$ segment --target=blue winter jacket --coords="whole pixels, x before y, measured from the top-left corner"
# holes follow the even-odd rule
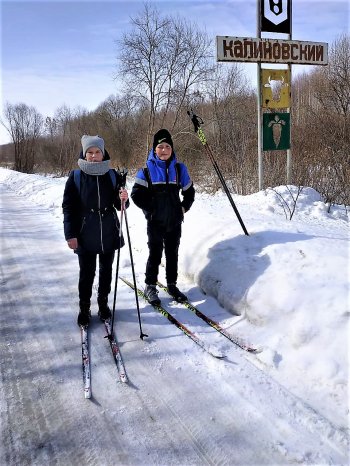
[[[156,224],[170,232],[177,225],[183,221],[183,214],[182,207],[186,212],[190,209],[195,197],[195,192],[192,181],[184,164],[177,161],[175,152],[173,152],[171,158],[167,161],[162,161],[157,157],[152,149],[149,154],[146,165],[148,169],[150,180],[148,178],[145,169],[140,169],[137,173],[131,194],[131,198],[138,207],[142,209],[148,221]],[[181,189],[182,201],[179,195]]]

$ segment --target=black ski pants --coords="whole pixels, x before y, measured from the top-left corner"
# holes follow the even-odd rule
[[[92,295],[92,288],[96,271],[97,254],[84,252],[78,255],[80,269],[78,290],[79,288],[79,300],[82,302],[89,303]],[[111,291],[112,271],[112,267],[115,254],[115,250],[111,252],[103,254],[98,254],[99,258],[99,273],[98,294],[98,298],[106,298]]]
[[[181,223],[175,226],[170,232],[158,225],[148,221],[147,228],[149,255],[146,266],[145,281],[146,284],[156,284],[158,278],[159,266],[161,262],[162,254],[164,249],[166,261],[166,277],[167,283],[171,283],[176,284],[178,272],[178,253],[181,235]]]

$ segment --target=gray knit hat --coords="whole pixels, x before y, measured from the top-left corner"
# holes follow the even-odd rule
[[[83,135],[81,139],[81,142],[83,150],[83,156],[85,157],[87,150],[92,147],[98,147],[101,151],[103,155],[105,154],[104,145],[104,140],[100,137],[97,135],[93,136],[87,135]]]

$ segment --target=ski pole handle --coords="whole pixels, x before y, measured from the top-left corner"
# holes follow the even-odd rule
[[[194,124],[194,129],[203,145],[205,146],[207,145],[207,141],[204,133],[202,129],[201,130],[201,125],[204,123],[201,117],[200,117],[194,113],[192,109],[190,109],[192,110],[187,112],[191,119],[193,124]]]
[[[125,168],[121,170],[120,171],[118,167],[118,171],[120,178],[120,186],[123,188],[125,188],[127,175],[128,174],[128,170]]]
[[[190,110],[186,112],[189,116],[194,126],[195,133],[196,132],[198,132],[198,130],[203,123],[204,123],[202,119],[193,112],[193,109]]]

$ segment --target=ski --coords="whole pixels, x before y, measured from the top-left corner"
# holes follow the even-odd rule
[[[83,379],[84,395],[86,399],[91,398],[91,388],[90,365],[89,348],[88,335],[88,331],[87,326],[80,326],[81,331],[82,353],[82,367]]]
[[[228,339],[233,343],[238,346],[242,349],[248,352],[255,353],[259,352],[259,350],[247,344],[241,339],[227,332],[224,328],[220,326],[220,324],[210,318],[201,312],[198,308],[188,301],[178,302],[193,312],[200,318],[213,328],[224,336]],[[168,291],[167,287],[158,281],[157,283],[159,287],[163,290],[170,296],[171,296]]]
[[[120,351],[118,343],[114,334],[111,334],[111,326],[109,320],[108,320],[104,322],[107,334],[106,338],[108,338],[110,345],[116,364],[119,376],[121,382],[125,383],[129,382],[127,377],[125,368],[122,357]]]
[[[144,293],[141,289],[137,288],[136,290],[138,295],[141,297],[166,318],[199,346],[205,351],[215,358],[220,359],[226,357],[221,353],[213,349],[209,346],[183,324],[180,322],[162,306],[157,304],[151,304]],[[124,283],[134,290],[135,290],[134,285],[123,277],[119,277]]]

